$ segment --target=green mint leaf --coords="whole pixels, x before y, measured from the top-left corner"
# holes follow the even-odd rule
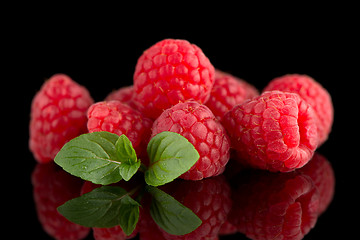
[[[126,135],[122,134],[118,139],[115,145],[118,156],[121,162],[129,163],[130,165],[137,162],[137,156],[135,151],[130,140],[128,139]]]
[[[132,164],[124,163],[124,162],[120,165],[119,169],[119,172],[122,177],[125,181],[129,181],[132,176],[137,172],[141,164],[141,162],[139,161]]]
[[[165,184],[172,181],[190,169],[199,159],[199,154],[193,145],[184,137],[177,133],[164,131],[154,136],[150,141],[147,147],[147,150],[150,161],[149,167],[145,173],[145,180],[148,185],[157,186]]]
[[[109,228],[119,225],[127,235],[130,235],[135,228],[139,218],[139,203],[132,199],[123,188],[114,186],[103,186],[81,196],[68,201],[57,208],[58,212],[70,221],[87,227]]]
[[[202,223],[201,219],[192,211],[180,203],[171,196],[159,189],[151,186],[146,186],[147,190],[153,197],[151,202],[150,209],[150,213],[155,222],[164,230],[169,233],[175,235],[182,235],[187,234],[193,231],[199,227]]]
[[[107,132],[94,132],[92,133],[84,134],[66,143],[53,160],[66,171],[85,180],[98,184],[106,185],[120,181],[122,177],[118,169],[121,164],[117,150],[115,146],[119,136],[115,134]]]
[[[118,139],[115,145],[118,156],[122,164],[119,167],[119,172],[123,179],[126,181],[130,180],[130,179],[138,170],[141,164],[141,163],[137,158],[136,153],[133,147],[131,142],[125,135],[121,135]]]

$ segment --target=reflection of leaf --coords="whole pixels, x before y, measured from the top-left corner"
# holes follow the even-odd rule
[[[129,236],[135,228],[139,218],[139,203],[132,199],[124,189],[120,187],[110,186],[103,186],[81,196],[68,201],[62,205],[58,207],[58,210],[64,217],[73,222],[88,227],[109,228],[117,225],[120,225],[124,232]]]
[[[189,233],[193,231],[200,226],[202,222],[200,218],[193,212],[191,210],[180,203],[171,196],[155,187],[147,186],[147,191],[151,194],[153,198],[151,203],[150,210],[151,215],[154,220],[162,229],[171,234],[176,235],[183,235]]]
[[[130,235],[134,230],[136,227],[137,223],[139,219],[139,204],[127,195],[126,197],[122,199],[122,204],[120,205],[119,214],[120,212],[119,221],[120,225],[123,231],[124,231],[126,235]]]
[[[147,150],[150,160],[150,164],[148,169],[145,173],[145,180],[147,184],[154,186],[162,185],[172,181],[190,169],[199,159],[199,154],[193,145],[184,137],[177,133],[164,131],[154,136],[150,141],[148,145]]]

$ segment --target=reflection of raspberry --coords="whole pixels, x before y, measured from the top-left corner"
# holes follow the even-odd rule
[[[221,227],[219,231],[219,235],[228,235],[235,234],[237,231],[237,227],[235,226],[227,220]]]
[[[136,229],[130,236],[126,236],[126,235],[123,231],[119,225],[114,227],[108,228],[92,228],[93,230],[93,235],[95,240],[121,240],[130,239],[134,238],[137,234],[137,233]]]
[[[228,218],[230,222],[237,227],[239,232],[243,233],[251,239],[258,240],[271,240],[275,239],[294,240],[299,240],[303,238],[315,224],[318,218],[319,196],[318,192],[311,178],[298,172],[284,173],[273,173],[252,170],[248,172],[243,172],[237,176],[233,185],[238,185],[233,192],[233,206]]]
[[[230,110],[236,105],[240,104],[247,99],[252,98],[259,95],[259,94],[256,88],[243,80],[235,77],[229,74],[216,70],[215,73],[215,80],[214,85],[211,92],[210,97],[206,104],[214,114],[214,115],[220,119]]]
[[[122,103],[118,101],[111,101],[107,102],[98,102],[90,106],[88,112],[88,121],[87,125],[89,132],[107,131],[119,135],[125,134],[131,142],[138,156],[145,153],[146,148],[150,134],[151,124],[152,126],[152,121],[144,116],[139,112],[133,109],[127,105]]]
[[[123,231],[120,226],[114,226],[116,227],[106,228],[92,228],[93,230],[93,235],[95,240],[124,240],[126,239],[126,235]]]
[[[140,210],[140,218],[138,223],[139,227],[139,239],[142,240],[166,240],[163,235],[162,232],[151,216],[150,213],[150,199],[148,195],[143,196],[145,199],[142,204],[142,208]]]
[[[202,220],[202,224],[192,232],[182,236],[174,236],[162,230],[165,237],[165,239],[174,240],[182,240],[215,239],[218,235],[220,228],[226,220],[232,204],[230,193],[230,187],[223,176],[217,176],[219,177],[210,178],[195,182],[179,180],[164,186],[165,191],[175,198],[178,201],[191,210]]]
[[[69,221],[64,217],[58,213],[57,208],[69,200],[80,196],[80,189],[82,185],[82,180],[67,173],[52,162],[45,164],[38,164],[35,168],[32,174],[32,179],[34,200],[38,217],[43,229],[51,236],[55,239],[70,240],[76,240],[85,238],[88,234],[91,228],[84,227]]]
[[[326,141],[331,130],[332,125],[333,121],[333,116],[334,112],[331,97],[327,90],[323,88],[320,84],[310,77],[305,75],[293,74],[289,74],[273,79],[263,91],[277,90],[296,93],[300,95],[314,110],[315,114],[317,118],[317,125],[319,140],[319,145]]]
[[[199,152],[200,158],[191,169],[182,175],[181,178],[193,180],[200,180],[200,179],[221,174],[224,170],[225,166],[229,159],[229,151],[230,143],[224,128],[217,120],[208,107],[205,106],[194,101],[189,101],[184,103],[180,103],[164,111],[154,123],[152,131],[152,137],[161,132],[166,131],[176,132],[185,137],[189,142],[193,144],[197,151]]]
[[[233,145],[241,161],[253,167],[275,171],[279,171],[283,172],[290,171],[303,166],[310,160],[316,148],[318,141],[314,114],[312,108],[296,94],[277,91],[268,91],[255,98],[235,107],[224,116],[223,121],[225,127],[228,131]]]
[[[214,80],[214,68],[208,59],[199,47],[184,40],[165,39],[157,43],[145,51],[138,60],[134,75],[134,80],[135,100],[138,104],[141,111],[147,116],[154,119],[161,114],[162,111],[180,102],[191,99],[204,103],[209,97]]]
[[[314,156],[307,165],[300,169],[298,171],[312,178],[313,181],[319,192],[319,214],[323,213],[327,208],[330,204],[333,198],[335,189],[335,179],[334,172],[330,163],[326,158],[318,153],[315,153]]]
[[[30,149],[33,153],[36,160],[43,163],[51,161],[66,142],[79,135],[86,132],[86,111],[93,101],[86,89],[75,82],[67,76],[63,74],[56,74],[47,81],[33,99],[31,108],[30,137],[29,145]]]

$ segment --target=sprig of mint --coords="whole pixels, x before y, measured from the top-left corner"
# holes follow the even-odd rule
[[[156,223],[163,229],[171,234],[178,235],[186,234],[194,230],[201,224],[201,220],[189,209],[184,206],[169,195],[154,187],[169,183],[190,169],[199,159],[199,154],[193,145],[185,138],[179,134],[171,132],[163,132],[156,135],[149,142],[147,150],[150,162],[148,167],[142,164],[138,158],[130,140],[124,135],[119,136],[115,134],[103,131],[84,134],[66,143],[53,160],[66,171],[73,175],[96,184],[107,185],[118,182],[122,180],[129,181],[139,170],[144,172],[145,181],[148,185],[145,189],[152,195],[153,199],[150,209],[151,215]],[[58,207],[58,211],[69,220],[81,225],[91,227],[111,227],[119,225],[127,235],[132,233],[139,219],[139,202],[131,198],[133,191],[127,192],[120,187],[110,186],[103,186],[79,197],[71,200]]]

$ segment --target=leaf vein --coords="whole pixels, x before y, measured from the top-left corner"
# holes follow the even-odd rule
[[[93,143],[98,146],[99,146],[109,159],[111,159],[111,158],[107,151],[105,150],[103,146],[102,146],[98,143],[97,142],[90,139],[87,139],[88,141]],[[103,137],[99,137],[103,139],[104,139],[109,142],[111,142],[109,140]]]

